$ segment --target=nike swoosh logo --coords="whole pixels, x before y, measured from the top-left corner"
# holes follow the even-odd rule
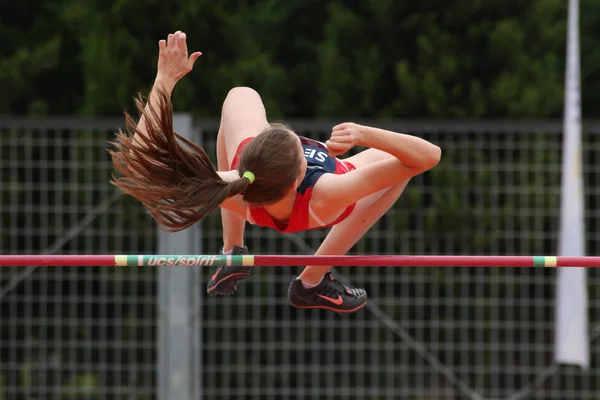
[[[222,268],[222,267],[223,266],[219,267],[212,277],[212,278],[210,279],[215,280],[218,274]]]
[[[337,299],[335,299],[317,294],[317,296],[318,296],[336,305],[341,305],[343,302],[342,296],[338,295]]]

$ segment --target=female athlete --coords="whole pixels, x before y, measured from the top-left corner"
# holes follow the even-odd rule
[[[157,75],[145,106],[140,96],[136,104],[141,115],[138,125],[128,114],[126,132],[119,132],[111,152],[115,169],[121,176],[113,178],[112,183],[141,202],[164,230],[177,231],[189,227],[220,207],[223,227],[223,254],[249,254],[244,244],[245,221],[287,233],[332,227],[315,255],[344,255],[397,200],[411,178],[435,166],[440,160],[441,148],[417,137],[346,122],[333,127],[330,139],[325,144],[298,136],[288,126],[268,123],[264,106],[258,93],[248,87],[237,87],[231,90],[224,101],[217,139],[218,171],[214,168],[204,150],[198,145],[176,134],[173,129],[171,94],[177,82],[190,71],[201,53],[188,54],[185,33],[178,31],[160,42]],[[327,266],[307,266],[298,277],[292,279],[288,292],[289,304],[299,308],[322,308],[340,313],[357,311],[367,303],[366,290],[350,288],[333,279]],[[233,294],[237,289],[237,282],[250,276],[251,267],[224,266],[217,269],[208,284],[208,294]],[[369,148],[344,160],[336,158],[357,145]]]

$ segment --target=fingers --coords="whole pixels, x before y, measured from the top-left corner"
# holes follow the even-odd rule
[[[325,141],[329,151],[332,156],[337,156],[345,153],[351,149],[355,144],[355,124],[351,123],[343,123],[337,125],[332,128],[332,132],[329,140]]]
[[[336,143],[352,143],[353,137],[345,132],[341,132],[337,131],[333,132],[330,138],[330,141]]]
[[[339,142],[334,141],[330,140],[327,140],[326,143],[328,149],[338,149],[341,147],[347,147],[347,146]]]
[[[333,135],[332,135],[329,140],[326,141],[326,145],[330,148],[331,148],[335,150],[341,150],[345,151],[349,149],[348,148],[352,146],[352,137],[348,135],[339,136]]]
[[[340,124],[339,124],[333,127],[332,130],[333,131],[343,130],[343,129],[347,128],[352,124],[345,122]]]
[[[183,31],[176,31],[175,33],[169,34],[166,40],[159,40],[159,55],[168,52],[164,56],[168,58],[174,57],[181,62],[187,62],[188,71],[192,69],[195,62],[202,54],[201,52],[195,52],[188,57],[187,36]]]
[[[174,33],[169,34],[167,38],[166,47],[172,49],[178,49],[176,48],[182,49],[182,33],[181,31],[177,31]],[[183,41],[185,44],[185,34],[183,34],[184,36]]]
[[[189,67],[190,69],[193,68],[194,64],[196,61],[202,54],[201,52],[194,52],[190,57],[188,63],[189,61]]]
[[[344,122],[333,127],[332,130],[333,131],[342,130],[356,126],[356,124],[351,122]]]
[[[181,51],[187,56],[188,50],[187,48],[186,35],[185,33],[181,32],[178,37],[178,45]]]
[[[343,154],[347,151],[349,147],[346,145],[344,145],[336,143],[330,141],[326,141],[327,148],[330,155],[335,156]]]

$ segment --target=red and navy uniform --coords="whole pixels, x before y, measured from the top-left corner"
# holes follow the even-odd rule
[[[310,207],[309,206],[313,188],[320,177],[325,173],[343,174],[355,169],[352,164],[338,159],[329,155],[326,145],[322,143],[312,139],[300,137],[301,143],[304,150],[304,156],[307,162],[307,167],[306,174],[302,182],[297,189],[295,202],[292,212],[288,221],[284,224],[274,221],[263,207],[249,207],[249,213],[253,223],[260,226],[272,228],[285,233],[291,233],[314,229],[324,228],[332,226],[340,222],[350,215],[356,204],[348,206],[340,216],[334,221],[328,224],[313,228],[309,228]],[[244,140],[240,145],[237,154],[240,154],[242,149],[252,138]],[[232,169],[237,166],[237,157],[235,157],[232,163]]]

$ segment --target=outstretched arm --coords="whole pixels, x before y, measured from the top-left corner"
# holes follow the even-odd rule
[[[145,114],[149,116],[149,122],[143,115],[139,120],[134,137],[134,141],[139,145],[145,145],[140,135],[146,135],[146,131],[147,124],[158,125],[160,116],[156,108],[160,100],[158,91],[162,91],[169,96],[170,96],[177,82],[191,71],[196,60],[201,56],[201,52],[195,52],[188,57],[188,53],[185,33],[178,31],[173,34],[169,34],[167,40],[160,40],[157,73],[153,87],[149,95],[145,108]]]
[[[322,176],[315,186],[313,193],[313,200],[315,208],[322,210],[319,214],[327,214],[327,210],[338,210],[354,203],[367,196],[402,182],[433,167],[439,162],[441,155],[441,150],[438,146],[417,137],[376,128],[349,123],[345,123],[334,127],[331,138],[327,143],[330,150],[334,155],[343,153],[356,145],[378,149],[393,155],[394,158],[379,161],[342,175],[327,174]]]

